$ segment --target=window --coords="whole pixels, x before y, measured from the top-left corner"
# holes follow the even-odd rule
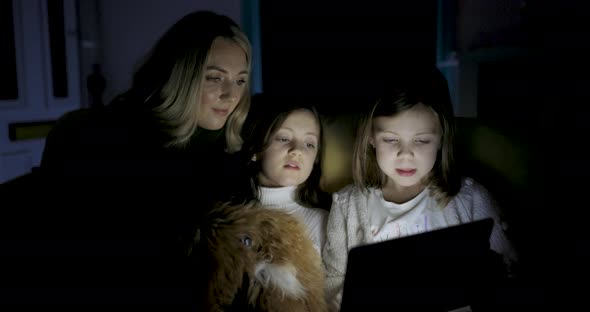
[[[13,100],[18,99],[19,95],[17,68],[14,21],[13,12],[13,1],[9,0],[2,0],[0,3],[0,48],[0,69],[0,85],[2,86],[0,89],[0,100]]]

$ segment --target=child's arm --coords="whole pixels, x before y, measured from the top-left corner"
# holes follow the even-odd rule
[[[345,273],[348,250],[346,221],[346,217],[348,208],[348,204],[338,199],[339,195],[336,192],[328,218],[326,237],[326,241],[323,248],[322,256],[326,272],[326,295],[330,310],[335,311],[339,310],[342,298],[342,291]]]
[[[508,265],[517,261],[517,255],[512,245],[505,232],[505,223],[503,220],[500,208],[494,198],[484,186],[473,181],[471,181],[472,192],[472,198],[473,202],[472,206],[473,212],[473,219],[476,220],[487,218],[492,218],[495,222],[490,239],[490,248],[503,256]]]

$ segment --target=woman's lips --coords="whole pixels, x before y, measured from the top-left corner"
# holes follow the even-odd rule
[[[396,172],[401,176],[411,176],[415,174],[416,173],[416,169],[396,169]]]
[[[228,109],[219,109],[213,108],[213,111],[217,114],[221,116],[227,116],[229,111]]]

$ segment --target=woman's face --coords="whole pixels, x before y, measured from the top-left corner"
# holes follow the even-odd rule
[[[244,94],[248,76],[247,59],[245,53],[236,42],[230,39],[219,37],[213,41],[204,69],[202,85],[201,104],[198,122],[199,127],[210,130],[217,130],[223,127],[228,117],[234,110]]]
[[[293,112],[287,117],[281,126],[271,137],[267,147],[262,153],[260,158],[262,170],[258,175],[260,186],[271,187],[296,186],[305,182],[311,173],[318,153],[320,130],[319,124],[313,113],[307,110],[301,109]]]

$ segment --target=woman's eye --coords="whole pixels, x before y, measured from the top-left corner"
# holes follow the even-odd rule
[[[209,81],[213,82],[217,82],[221,81],[221,77],[210,76],[206,76],[206,80]]]
[[[243,86],[242,85],[246,84],[246,80],[245,79],[241,79],[239,80],[235,83],[239,86]]]
[[[418,144],[426,144],[430,143],[430,140],[426,139],[418,139],[414,141]]]
[[[398,141],[397,139],[393,138],[383,138],[383,142],[388,143],[397,143]]]
[[[315,144],[311,143],[306,143],[306,147],[312,149],[316,148],[315,147]]]
[[[284,137],[278,137],[276,140],[280,142],[285,142],[283,143],[289,142],[289,139]]]

